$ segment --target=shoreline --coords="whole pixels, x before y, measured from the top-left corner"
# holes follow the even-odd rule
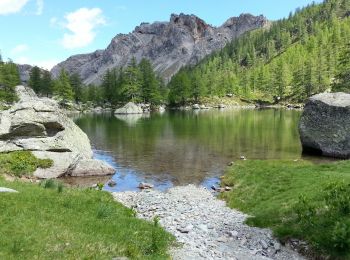
[[[287,260],[306,259],[291,249],[281,245],[272,235],[271,230],[247,226],[244,222],[248,216],[241,212],[227,207],[225,202],[215,197],[212,192],[202,187],[192,185],[172,187],[166,192],[161,192],[153,190],[138,192],[116,192],[112,193],[115,200],[134,210],[138,218],[150,221],[156,221],[169,232],[175,236],[182,247],[171,248],[170,253],[174,259],[269,259],[278,259]]]

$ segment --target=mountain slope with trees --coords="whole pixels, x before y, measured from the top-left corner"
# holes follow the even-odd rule
[[[269,29],[260,29],[246,33],[241,37],[233,41],[221,50],[209,56],[196,66],[183,67],[172,79],[169,84],[170,91],[169,101],[174,104],[189,102],[197,102],[203,97],[223,96],[230,93],[245,99],[274,103],[278,101],[293,102],[302,102],[311,95],[321,92],[335,90],[350,91],[349,83],[350,53],[349,49],[350,35],[350,0],[327,0],[320,4],[313,4],[301,9],[298,9],[287,18],[273,23]]]
[[[255,16],[248,14],[243,14],[238,17],[233,17],[229,19],[220,27],[215,27],[208,24],[203,20],[194,15],[178,14],[180,15],[172,14],[168,22],[143,23],[135,28],[134,31],[128,34],[119,34],[113,38],[106,49],[87,54],[75,55],[56,65],[51,71],[55,79],[63,68],[70,74],[78,73],[84,84],[92,84],[99,85],[107,71],[116,68],[124,67],[128,65],[133,57],[139,62],[144,58],[149,60],[157,73],[167,82],[182,66],[190,64],[196,64],[203,58],[214,51],[222,48],[230,41],[240,36],[245,32],[253,29],[265,27],[270,23],[262,16]]]

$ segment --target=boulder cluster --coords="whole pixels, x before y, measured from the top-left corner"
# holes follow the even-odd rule
[[[90,142],[87,136],[66,114],[61,111],[57,102],[47,98],[38,98],[32,89],[22,86],[17,86],[16,90],[19,100],[11,108],[0,113],[0,152],[25,151],[30,151],[37,157],[43,159],[51,159],[54,165],[48,169],[38,169],[34,172],[34,176],[40,178],[56,178],[64,176],[84,176],[107,175],[113,174],[116,171],[110,166],[101,161],[92,159],[93,153],[91,147]]]

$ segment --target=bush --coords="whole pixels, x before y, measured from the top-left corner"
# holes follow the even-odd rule
[[[286,224],[294,225],[294,223],[297,223],[296,230],[300,230],[296,234],[301,237],[306,237],[318,250],[323,251],[326,247],[326,252],[331,252],[333,255],[340,256],[349,252],[350,246],[350,218],[349,214],[350,210],[350,185],[343,182],[334,182],[324,187],[320,187],[320,193],[315,197],[306,198],[304,195],[301,195],[298,202],[293,208],[292,214],[297,215],[296,219],[291,219]],[[301,234],[306,231],[310,234]]]
[[[62,182],[57,180],[52,179],[48,179],[40,182],[39,185],[40,186],[46,189],[57,189],[58,194],[59,193],[63,192],[63,190],[64,186]]]
[[[14,175],[18,177],[25,175],[29,175],[33,173],[37,168],[48,168],[52,166],[53,162],[48,159],[39,159],[34,156],[31,152],[27,151],[15,151],[17,152],[5,153],[0,153],[0,163],[1,167],[0,170],[0,174],[7,174]]]

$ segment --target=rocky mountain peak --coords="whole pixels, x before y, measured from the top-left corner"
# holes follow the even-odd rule
[[[70,73],[78,73],[86,84],[99,84],[103,76],[108,69],[125,66],[130,62],[131,58],[135,57],[137,61],[146,58],[151,61],[156,71],[167,81],[183,66],[196,64],[207,55],[223,47],[229,42],[247,31],[263,27],[269,24],[267,20],[264,16],[254,16],[250,14],[243,14],[238,17],[233,17],[229,19],[220,27],[213,27],[195,15],[181,14],[171,14],[169,22],[142,23],[138,26],[129,34],[119,34],[115,36],[105,50],[100,50],[93,53],[72,56],[65,61],[55,66],[52,70],[53,75],[57,76],[62,68],[66,70]]]
[[[246,25],[247,24],[256,24],[256,26],[265,26],[269,24],[269,22],[263,15],[257,16],[252,16],[254,15],[247,13],[243,13],[245,14],[242,14],[238,17],[232,17],[227,20],[221,27],[228,28],[235,28]]]

